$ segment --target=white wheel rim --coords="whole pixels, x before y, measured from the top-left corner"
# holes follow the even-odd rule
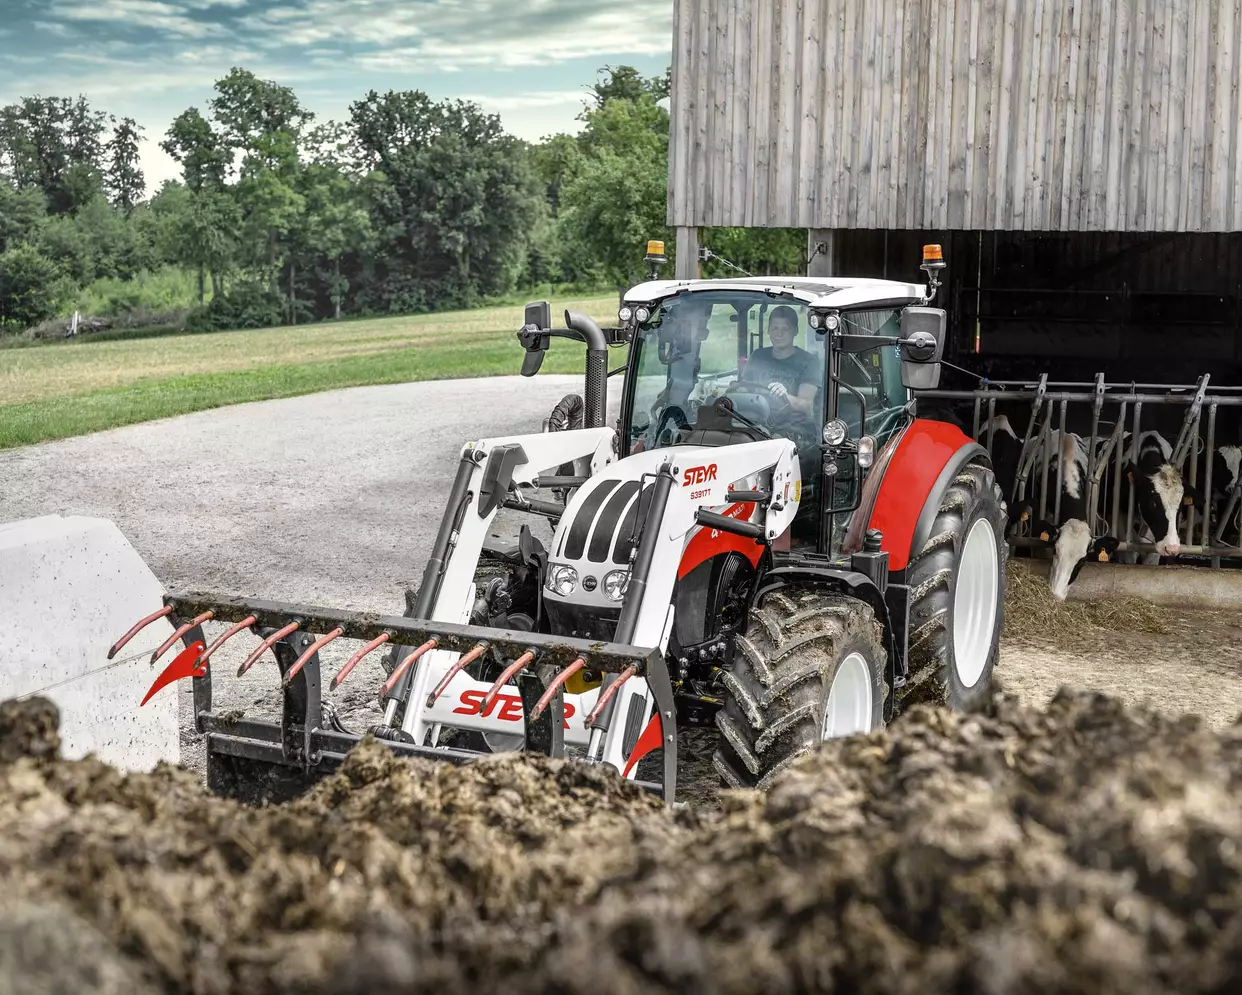
[[[822,736],[824,740],[870,732],[872,723],[873,693],[870,669],[863,655],[857,651],[849,654],[841,663],[834,678],[824,710]]]
[[[953,613],[953,638],[956,673],[964,688],[973,688],[981,678],[991,649],[997,614],[997,596],[999,581],[999,565],[995,531],[989,520],[980,517],[971,528],[963,549],[959,566]]]

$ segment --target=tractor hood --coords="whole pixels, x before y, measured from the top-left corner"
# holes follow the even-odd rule
[[[621,598],[608,596],[607,576],[615,571],[627,573],[640,524],[640,501],[643,488],[649,489],[661,467],[671,458],[676,479],[675,496],[682,502],[721,511],[729,505],[728,490],[754,490],[779,462],[782,466],[782,480],[796,476],[796,459],[789,458],[793,444],[780,440],[728,447],[678,447],[638,453],[610,464],[576,491],[556,529],[550,549],[548,579],[544,594],[551,601],[567,602],[598,609],[620,611]],[[558,591],[554,583],[556,567],[571,567],[575,574],[573,585]],[[681,536],[667,535],[666,540],[681,542],[697,525],[674,526]]]

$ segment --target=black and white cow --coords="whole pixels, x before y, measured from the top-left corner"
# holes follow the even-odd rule
[[[1139,531],[1138,541],[1155,543],[1155,558],[1179,556],[1181,545],[1178,533],[1179,519],[1185,507],[1197,499],[1195,492],[1187,487],[1182,471],[1172,460],[1172,446],[1158,431],[1147,431],[1139,436],[1137,459],[1127,462],[1123,481],[1122,505],[1128,505],[1128,489],[1133,491],[1137,516],[1136,527]]]
[[[1051,451],[1054,458],[1049,467],[1049,506],[1056,508],[1056,492],[1060,491],[1060,505],[1056,523],[1043,520],[1037,523],[1034,530],[1035,537],[1053,546],[1053,559],[1049,574],[1049,586],[1055,600],[1064,601],[1070,587],[1086,562],[1107,562],[1116,551],[1120,540],[1110,535],[1096,537],[1093,533],[1088,506],[1088,479],[1089,461],[1088,442],[1076,433],[1066,432],[1063,438],[1055,429],[1051,434]],[[1100,496],[1101,502],[1107,498],[1106,489]]]

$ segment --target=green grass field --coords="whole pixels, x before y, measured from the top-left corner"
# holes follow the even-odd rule
[[[503,306],[460,312],[218,333],[55,342],[19,348],[0,348],[0,450],[229,404],[291,396],[351,386],[519,373],[523,354],[515,334],[524,319],[522,306]],[[541,373],[578,373],[583,370],[584,348],[558,338],[546,355]],[[552,302],[557,322],[565,307],[581,311],[608,325],[615,323],[616,296]]]

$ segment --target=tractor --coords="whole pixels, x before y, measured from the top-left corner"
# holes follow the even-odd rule
[[[556,329],[547,302],[530,304],[519,336],[525,376],[535,376],[554,337],[586,344],[585,391],[559,404],[540,432],[465,443],[431,555],[401,617],[192,593],[167,594],[162,608],[135,625],[112,652],[157,617],[176,626],[160,651],[185,644],[148,694],[182,677],[194,680],[195,727],[207,737],[209,783],[226,793],[272,797],[278,783],[304,783],[335,767],[363,736],[372,735],[400,753],[464,763],[494,751],[526,750],[603,764],[672,802],[676,798],[678,726],[715,725],[714,769],[730,788],[760,788],[825,739],[877,731],[917,701],[970,711],[987,697],[1003,622],[1007,514],[987,451],[953,424],[920,417],[911,392],[938,385],[946,312],[933,307],[944,262],[939,246],[924,247],[925,285],[870,279],[771,277],[662,281],[663,246],[649,244],[650,278],[624,293],[615,328],[570,310]],[[211,712],[210,657],[243,630],[260,640],[240,668],[244,672],[270,652],[279,669],[283,698],[280,723],[220,717]],[[322,693],[319,652],[336,638],[362,643],[329,682],[333,690],[371,653],[384,650],[383,718],[364,731],[344,729]],[[619,420],[608,426],[608,380],[623,373]],[[521,526],[505,539],[491,533],[501,513]],[[609,348],[628,350],[626,365],[608,373]],[[210,622],[229,626],[209,645],[203,629]],[[545,543],[531,523],[553,529]]]

